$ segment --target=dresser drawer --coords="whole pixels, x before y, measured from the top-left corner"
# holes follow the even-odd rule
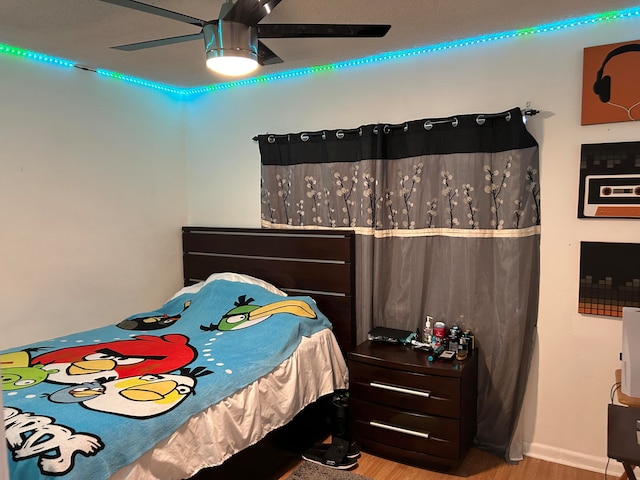
[[[456,378],[422,374],[380,367],[353,361],[349,363],[351,397],[379,404],[425,414],[446,416],[454,419],[460,417],[460,379]]]
[[[351,433],[365,447],[369,441],[379,444],[384,444],[411,451],[448,459],[457,459],[460,454],[460,421],[453,419],[412,413],[394,408],[379,405],[356,399],[350,398]]]

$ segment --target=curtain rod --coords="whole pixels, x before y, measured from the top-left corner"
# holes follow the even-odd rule
[[[479,125],[483,125],[487,119],[504,118],[509,122],[511,119],[511,111],[492,114],[480,114],[476,116],[476,121]],[[435,120],[426,120],[423,125],[425,130],[430,130],[435,125],[440,124],[451,123],[454,128],[458,125],[458,117],[449,117]],[[407,132],[408,127],[408,121],[400,124],[384,124],[383,131],[386,135],[392,130],[401,128]],[[327,131],[317,131],[301,133],[300,137],[302,141],[308,141],[311,136],[322,136],[323,139],[326,139]],[[338,139],[344,138],[344,135],[350,133],[357,133],[362,134],[362,127],[352,129],[346,129],[338,130],[334,133]],[[274,143],[277,138],[287,138],[292,134],[269,134],[268,139],[269,143]],[[534,109],[528,108],[524,110],[521,110],[523,115],[528,116],[533,116],[541,112]],[[373,129],[373,134],[378,134],[379,130],[377,125]],[[260,136],[254,136],[252,141],[257,141]]]

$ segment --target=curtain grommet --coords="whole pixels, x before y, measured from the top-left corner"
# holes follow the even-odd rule
[[[372,131],[373,133],[373,134],[377,135],[379,131],[378,128],[378,126],[374,126]]]
[[[478,125],[482,125],[484,124],[486,120],[484,116],[482,115],[478,115],[476,118],[476,122]]]
[[[272,144],[275,143],[276,140],[274,136],[273,135],[269,135],[267,138],[268,143]]]
[[[508,123],[511,119],[511,112],[508,112],[505,118]]]
[[[403,131],[406,132],[409,130],[409,126],[408,123],[405,123],[403,127]]]
[[[343,139],[345,135],[343,131],[341,130],[337,130],[335,134],[338,139]]]
[[[435,124],[439,124],[450,123],[453,127],[457,127],[459,123],[458,118],[456,117],[452,117],[454,118],[451,118],[439,120],[434,121],[428,120],[424,122],[423,126],[425,130],[431,130]],[[408,129],[408,124],[405,124],[404,130],[407,131]]]
[[[304,142],[307,142],[309,139],[309,135],[305,133],[303,133],[300,135],[300,139]]]
[[[389,134],[391,131],[391,127],[389,125],[385,125],[383,128],[383,131],[385,134]]]

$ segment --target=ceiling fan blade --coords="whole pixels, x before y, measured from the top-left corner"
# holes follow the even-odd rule
[[[259,38],[300,38],[345,37],[383,37],[390,29],[391,25],[379,25],[373,24],[369,25],[347,24],[261,24],[257,26]]]
[[[193,17],[143,3],[133,0],[99,0],[101,1],[151,14],[160,16],[185,23],[203,27],[206,21]]]
[[[263,66],[266,65],[270,65],[279,63],[283,63],[283,60],[261,41],[258,41],[258,63]]]
[[[203,38],[202,32],[197,34],[192,34],[153,40],[140,42],[112,47],[111,48],[124,51],[134,51],[149,48],[185,42]]]
[[[233,6],[229,10],[221,19],[241,23],[250,26],[254,26],[274,9],[279,4],[281,0],[237,0]]]

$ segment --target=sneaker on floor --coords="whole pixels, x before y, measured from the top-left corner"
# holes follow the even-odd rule
[[[345,457],[340,460],[331,459],[331,458],[327,456],[327,448],[316,449],[310,448],[302,454],[302,458],[307,461],[335,469],[348,470],[356,467],[358,463],[356,458],[349,458]]]
[[[361,456],[359,444],[355,440],[349,443],[348,449],[346,454],[346,458],[355,459],[359,458]],[[314,445],[313,449],[322,450],[322,449],[327,450],[332,446],[328,443],[321,443]]]
[[[332,468],[345,470],[357,466],[357,460],[354,458],[348,458],[347,454],[350,444],[348,440],[337,437],[332,437],[332,443],[327,446],[322,445],[320,448],[311,448],[305,451],[302,456],[305,460]]]

